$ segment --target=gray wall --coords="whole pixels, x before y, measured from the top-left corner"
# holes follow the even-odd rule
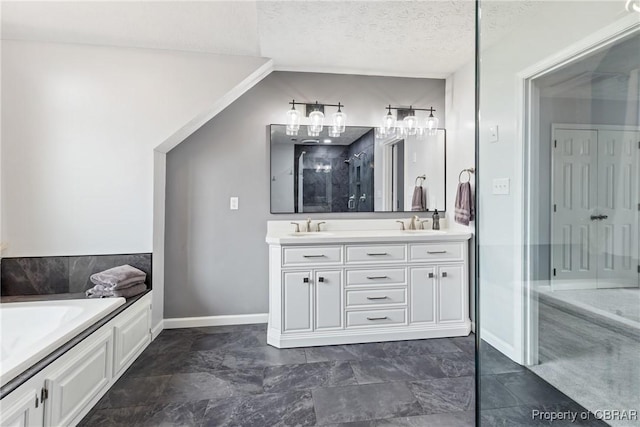
[[[389,213],[305,214],[269,214],[269,137],[267,125],[283,123],[290,99],[333,103],[342,102],[348,115],[348,125],[378,126],[389,102],[394,105],[434,106],[444,128],[445,80],[305,73],[276,72],[271,74],[168,154],[167,159],[165,294],[165,318],[237,314],[268,313],[268,254],[265,240],[267,220],[294,220],[304,218],[404,218],[410,215]],[[239,196],[239,211],[228,210],[230,196]]]
[[[538,262],[535,279],[540,280],[550,280],[551,232],[551,184],[552,124],[556,123],[569,124],[627,125],[638,125],[637,121],[630,123],[626,121],[628,110],[637,111],[637,101],[630,103],[619,101],[592,99],[558,98],[540,98],[540,138],[534,154],[539,156],[540,173],[538,179],[539,184],[538,201],[534,204],[539,210],[539,220],[540,240],[537,250]]]

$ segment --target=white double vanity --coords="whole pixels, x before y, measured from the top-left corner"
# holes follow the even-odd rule
[[[334,220],[322,224],[322,231],[296,232],[296,227],[288,221],[269,221],[266,240],[269,245],[269,260],[270,264],[268,344],[280,348],[462,336],[470,333],[468,253],[470,233],[444,230],[430,230],[430,220],[425,223],[425,230],[401,230],[397,220]],[[309,227],[302,221],[300,230],[317,230],[317,220]]]

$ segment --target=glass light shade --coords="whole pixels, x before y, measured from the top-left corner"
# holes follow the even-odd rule
[[[383,129],[384,129],[386,133],[391,133],[392,129],[396,126],[396,120],[394,116],[390,113],[389,113],[383,117]]]
[[[328,131],[328,136],[331,137],[339,137],[344,130],[341,133],[336,126],[331,126]]]
[[[308,136],[313,137],[318,137],[320,136],[320,132],[316,132],[312,131],[310,126],[307,126],[307,132]]]
[[[435,135],[437,132],[438,127],[439,119],[431,114],[427,120],[426,126],[427,134],[430,135]]]
[[[379,127],[375,128],[375,137],[378,138],[384,138],[388,135],[389,135],[384,127]]]
[[[320,110],[315,110],[309,114],[309,123],[308,128],[310,132],[318,133],[322,131],[323,127],[324,119],[324,115]]]
[[[416,135],[417,129],[417,119],[415,115],[416,114],[412,114],[414,115],[406,116],[403,121],[404,123],[404,131],[406,135]]]
[[[297,135],[298,131],[300,127],[300,112],[293,107],[292,109],[287,112],[286,129],[287,135]]]
[[[341,111],[337,111],[339,112],[334,113],[332,117],[333,119],[333,127],[337,129],[339,133],[341,133],[345,132],[346,128],[346,121],[347,117],[345,113]]]

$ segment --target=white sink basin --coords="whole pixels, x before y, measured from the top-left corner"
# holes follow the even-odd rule
[[[326,232],[296,232],[294,233],[290,233],[289,236],[296,237],[323,237],[332,236],[333,234],[334,233]]]

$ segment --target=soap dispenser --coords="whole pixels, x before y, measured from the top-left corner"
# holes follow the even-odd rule
[[[435,230],[439,230],[440,228],[439,220],[440,218],[437,208],[435,210],[432,217],[432,229]]]

